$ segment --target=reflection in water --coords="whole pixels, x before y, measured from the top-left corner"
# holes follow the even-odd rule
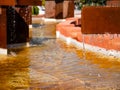
[[[20,57],[18,53],[18,56],[14,57],[13,56],[9,56],[5,58],[5,55],[4,58],[0,58],[0,90],[12,90],[23,89],[27,89],[29,86],[30,79],[29,76],[29,67],[28,69],[29,65],[29,61],[27,57],[25,57],[25,54],[23,57],[21,53]]]
[[[120,84],[119,80],[120,72],[120,63],[119,63],[114,60],[120,60],[120,58],[108,57],[100,55],[90,52],[86,50],[86,60],[80,59],[83,58],[83,50],[75,48],[74,46],[67,45],[63,42],[55,39],[50,39],[42,42],[42,44],[37,46],[32,46],[29,48],[15,49],[9,50],[16,53],[15,57],[10,55],[7,57],[4,56],[0,58],[0,90],[20,90],[18,89],[27,90],[42,90],[40,89],[47,90],[69,90],[67,89],[76,90],[89,90],[83,88],[88,87],[92,89],[90,90],[94,90],[97,88],[103,88],[102,84],[103,86],[104,84],[104,90],[108,90],[107,87],[111,88],[115,86],[115,88],[120,88],[120,87],[116,85]]]
[[[113,57],[111,56],[107,56],[100,54],[99,54],[92,52],[86,50],[86,60],[90,60],[93,64],[95,64],[99,65],[100,68],[114,68],[114,71],[116,71],[120,69],[120,58]],[[77,55],[80,57],[82,57],[82,50],[76,50]],[[115,68],[116,68],[116,69],[115,70]]]
[[[50,25],[46,30],[42,28],[41,29],[37,28],[38,29],[34,30],[33,35],[31,42],[30,41],[31,47],[29,48],[21,48],[11,49],[10,52],[11,55],[7,56],[9,57],[1,56],[0,54],[0,90],[90,90],[119,90],[120,88],[120,62],[116,62],[120,60],[120,58],[116,58],[111,56],[109,57],[97,54],[97,53],[90,52],[86,50],[85,53],[86,60],[84,59],[83,61],[83,49],[78,49],[71,45],[67,45],[63,42],[59,40],[53,39],[54,35],[54,30],[50,31]],[[90,39],[94,42],[92,39],[96,37],[92,36],[90,37],[93,37],[88,39],[88,42],[90,42]],[[41,37],[41,32],[44,32],[44,37]],[[48,38],[50,34],[52,39],[48,39]],[[47,35],[47,38],[45,38],[45,35]]]
[[[98,53],[93,52],[86,50],[85,51],[85,58],[87,58],[83,60],[87,60],[94,64],[96,64],[101,68],[111,68],[115,70],[113,71],[120,71],[120,58],[119,58],[112,56],[108,56]],[[78,57],[82,59],[83,58],[83,54],[84,50],[79,48],[73,47],[75,46],[69,45],[69,46],[64,43],[63,44],[62,42],[61,47],[68,51],[73,52],[75,52],[78,56]]]

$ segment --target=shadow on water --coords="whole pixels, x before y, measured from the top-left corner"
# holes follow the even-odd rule
[[[32,38],[30,42],[30,46],[34,46],[41,45],[44,43],[42,42],[48,41],[56,38],[43,38],[35,37],[33,38]]]
[[[40,28],[46,26],[43,24],[32,24],[32,27],[35,28]]]
[[[115,86],[118,88],[120,87],[115,85],[119,85],[119,70],[118,71],[114,71],[114,70],[120,69],[118,68],[120,65],[117,63],[104,62],[101,58],[103,58],[102,56],[99,61],[98,56],[89,52],[86,52],[86,59],[88,59],[94,62],[93,64],[87,60],[82,60],[80,57],[83,55],[82,52],[73,46],[68,46],[64,43],[61,41],[57,41],[56,39],[42,38],[33,38],[33,41],[31,41],[31,44],[37,45],[35,47],[25,48],[18,48],[11,50],[17,54],[15,57],[11,56],[11,55],[5,58],[7,59],[0,59],[1,60],[0,65],[0,90],[42,90],[40,89],[47,90],[69,90],[70,87],[71,89],[70,90],[89,90],[87,89],[74,89],[74,88],[81,87],[81,82],[83,83],[82,87],[85,87],[94,88],[90,90],[97,90],[92,86],[96,86],[96,88],[103,87],[104,90],[113,90],[111,89],[106,89],[106,86],[110,88]],[[113,68],[114,73],[111,72],[107,72],[103,70],[96,65],[98,62],[98,65],[106,65],[106,66],[110,65],[109,69],[114,64],[115,64],[114,69]],[[112,82],[116,82],[117,83],[112,84],[108,81]],[[104,83],[104,87],[102,86]],[[114,86],[109,86],[111,85],[113,85]],[[108,70],[107,67],[106,70]],[[41,45],[43,46],[38,46]],[[105,79],[106,81],[103,80]]]

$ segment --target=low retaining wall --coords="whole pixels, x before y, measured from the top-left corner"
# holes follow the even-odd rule
[[[81,27],[75,27],[75,25],[71,24],[71,20],[67,19],[65,20],[67,21],[62,22],[58,24],[57,23],[56,30],[57,30],[56,33],[56,37],[59,38],[60,38],[66,41],[67,44],[72,44],[80,48],[84,48],[83,45],[84,42],[85,46],[86,49],[94,52],[106,54],[104,55],[111,55],[116,57],[120,57],[120,36],[117,34],[82,34],[81,29]],[[78,22],[77,21],[76,18],[74,21]],[[73,19],[72,20],[73,22]]]

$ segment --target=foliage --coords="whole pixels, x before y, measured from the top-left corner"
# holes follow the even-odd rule
[[[42,0],[42,6],[45,6],[45,0]]]
[[[37,6],[33,6],[32,9],[32,14],[34,15],[38,15],[39,13],[39,8]]]
[[[79,0],[78,2],[77,0],[78,8],[79,9],[80,9],[84,6],[104,6],[105,5],[107,0]]]
[[[37,7],[39,6],[33,6],[32,9],[32,15],[38,15],[39,14],[39,10],[41,10]],[[45,0],[42,0],[42,6],[45,6]]]

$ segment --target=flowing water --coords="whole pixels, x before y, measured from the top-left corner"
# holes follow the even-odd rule
[[[33,27],[33,31],[32,38],[30,43],[30,47],[26,48],[18,48],[10,49],[10,53],[8,56],[0,55],[0,90],[119,90],[120,88],[120,58],[116,58],[111,56],[110,57],[95,53],[85,50],[85,59],[83,59],[83,50],[81,49],[76,48],[72,45],[68,45],[62,41],[58,39],[55,39],[55,24],[57,23],[50,23],[42,27],[39,28]],[[41,33],[42,31],[42,35],[41,37]]]
[[[86,55],[85,42],[85,35],[83,33],[82,37],[83,49],[83,59],[85,60],[86,59]]]

